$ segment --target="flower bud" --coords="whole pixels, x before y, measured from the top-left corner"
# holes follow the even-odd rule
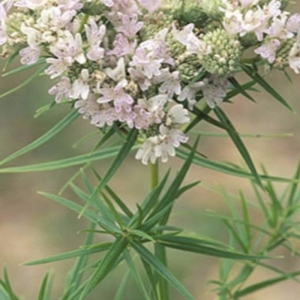
[[[217,29],[213,31],[206,34],[203,38],[203,40],[206,44],[212,50],[208,53],[199,58],[201,63],[204,69],[213,74],[220,76],[227,76],[236,71],[238,66],[241,54],[241,47],[239,41],[230,36],[225,30],[221,29]]]
[[[279,48],[276,53],[276,59],[273,65],[273,66],[277,68],[282,69],[289,64],[288,58],[291,50],[296,40],[294,37],[293,39],[289,39],[282,42],[281,46]]]
[[[180,76],[180,80],[188,83],[189,82],[198,75],[201,65],[198,57],[196,54],[192,54],[185,58],[183,62],[179,64],[177,68],[180,73],[179,78]]]

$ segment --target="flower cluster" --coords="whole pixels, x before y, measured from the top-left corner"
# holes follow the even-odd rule
[[[19,53],[22,64],[30,65],[44,60],[47,65],[45,73],[56,82],[49,92],[58,102],[67,100],[73,102],[76,109],[95,126],[102,128],[116,124],[125,128],[135,128],[139,130],[140,140],[144,140],[136,155],[144,164],[153,163],[159,158],[163,161],[176,154],[174,150],[189,139],[180,128],[190,121],[189,113],[200,99],[204,98],[211,109],[223,101],[230,86],[228,78],[240,71],[240,63],[244,52],[249,48],[254,46],[254,52],[269,64],[282,68],[289,65],[297,74],[300,69],[300,14],[291,15],[284,10],[286,1],[228,0],[179,1],[155,0],[3,0],[0,4],[0,56],[7,57]]]

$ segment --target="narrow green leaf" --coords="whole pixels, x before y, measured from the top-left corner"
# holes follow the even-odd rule
[[[109,220],[110,220],[113,224],[116,220],[113,213],[110,208],[107,207],[102,200],[99,195],[96,195],[96,200],[98,201],[94,201],[93,206],[95,206],[100,215],[101,215]],[[85,202],[87,202],[91,194],[93,193],[95,188],[94,187],[86,175],[84,171],[85,170],[81,170],[82,174],[82,179],[89,193],[89,194],[85,200]]]
[[[240,284],[244,284],[249,277],[253,272],[254,268],[255,268],[254,265],[253,265],[248,264],[244,265],[240,271],[235,277],[235,278],[230,281],[227,285],[227,286],[234,287]]]
[[[234,295],[235,298],[243,297],[244,296],[257,291],[264,288],[271,286],[275,284],[283,281],[300,275],[300,271],[298,271],[296,272],[288,273],[282,276],[280,276],[270,279],[263,281],[253,285],[247,287],[241,290],[237,291]]]
[[[40,68],[34,73],[26,79],[20,84],[12,89],[0,95],[0,99],[5,97],[13,93],[22,88],[30,83],[44,71],[44,70],[48,67],[44,65]]]
[[[73,211],[77,212],[78,213],[82,210],[82,206],[71,201],[63,197],[48,193],[43,192],[39,192],[37,193],[62,205]],[[98,222],[98,215],[95,213],[91,211],[86,211],[84,215],[85,217],[91,221],[91,222],[96,223]]]
[[[78,289],[83,278],[83,272],[82,272],[86,266],[87,265],[90,253],[89,254],[89,255],[82,255],[78,257],[72,269],[68,275],[66,286],[71,288],[67,290],[66,290],[62,298],[63,300],[67,293],[68,295],[72,293],[77,289]],[[84,244],[86,247],[92,244],[94,236],[94,234],[93,230],[95,229],[96,225],[93,223],[91,223],[89,233],[88,233]],[[108,249],[110,245],[107,245],[107,249]]]
[[[247,260],[266,259],[270,259],[271,257],[257,255],[253,255],[236,252],[234,251],[226,250],[210,246],[203,244],[185,243],[181,243],[180,241],[175,242],[171,242],[167,240],[163,237],[164,238],[157,238],[156,241],[167,247],[185,251],[198,253],[206,255],[219,257],[223,258],[238,259]]]
[[[131,256],[128,250],[125,250],[124,253],[124,257],[129,269],[132,273],[136,281],[136,282],[142,293],[144,298],[144,300],[151,300],[150,296],[149,296],[144,284],[139,274],[132,257]]]
[[[12,289],[9,279],[6,267],[4,269],[4,280],[6,292],[7,292],[10,298],[10,300],[19,300],[19,299],[15,294]]]
[[[295,111],[293,109],[287,102],[274,88],[262,77],[252,68],[250,66],[242,65],[242,67],[243,71],[257,83],[264,89],[272,96],[287,108],[293,112]]]
[[[42,64],[45,64],[45,58],[40,58],[35,64],[27,65],[22,65],[16,68],[6,72],[0,75],[3,77],[6,77],[15,74],[20,73],[20,72],[28,70]]]
[[[129,233],[137,236],[141,238],[146,240],[151,241],[154,243],[156,242],[154,238],[145,232],[140,230],[134,229],[128,229]]]
[[[130,219],[133,215],[133,214],[130,210],[117,194],[110,188],[108,184],[105,187],[106,192],[109,194],[109,195],[119,207]],[[101,176],[99,174],[95,169],[96,168],[92,168],[92,170],[94,174],[98,180],[99,182],[103,180]]]
[[[30,266],[42,264],[49,263],[72,258],[86,256],[96,253],[105,251],[109,249],[111,247],[112,243],[101,243],[103,244],[93,245],[95,246],[89,249],[79,249],[71,251],[56,255],[41,259],[23,263],[23,265],[28,266]]]
[[[4,159],[0,162],[0,165],[2,165],[17,158],[18,157],[27,153],[37,148],[45,143],[51,139],[61,131],[75,120],[78,116],[79,115],[77,111],[72,111],[64,118],[53,127],[50,130],[40,137],[33,142],[21,149],[13,153]]]
[[[202,167],[210,169],[238,177],[251,179],[255,179],[254,175],[240,168],[233,167],[227,164],[213,161],[203,157],[197,154],[196,153],[193,159],[193,163]],[[271,180],[275,182],[300,182],[297,180],[293,180],[280,177],[271,176],[259,175],[260,179],[263,180]],[[181,149],[177,149],[176,151],[176,155],[181,158],[181,159],[186,160],[189,154],[189,153]],[[0,171],[1,173],[1,168]]]
[[[106,276],[112,269],[115,264],[116,261],[125,249],[127,247],[128,241],[123,238],[118,238],[111,246],[110,248],[102,260],[100,264],[89,280],[88,280],[86,285],[81,295],[80,300],[83,300]]]
[[[94,223],[98,223],[98,224],[112,233],[121,233],[121,232],[117,226],[109,220],[102,217],[94,212],[86,209],[83,215],[85,217],[90,221]],[[49,199],[54,201],[68,208],[69,209],[78,213],[82,212],[83,207],[65,198],[56,195],[43,192],[39,192],[39,194],[43,195]]]
[[[125,225],[120,214],[118,212],[112,203],[109,199],[105,194],[106,193],[101,192],[102,197],[109,207],[115,219],[115,220],[118,224],[121,229],[124,229],[125,227]]]
[[[48,300],[50,296],[50,291],[51,281],[52,283],[51,277],[49,273],[47,273],[44,278],[39,292],[38,299],[39,300]]]
[[[136,129],[132,129],[128,136],[126,143],[123,146],[120,150],[118,154],[109,168],[103,179],[98,185],[93,192],[90,197],[80,214],[80,217],[88,207],[93,202],[97,195],[106,185],[118,169],[119,167],[130,152],[136,140],[138,132]]]
[[[237,78],[231,77],[227,79],[229,80],[229,81],[234,87],[238,92],[248,99],[254,102],[256,102],[252,96],[248,94],[246,90],[242,87],[236,79]]]
[[[119,286],[116,294],[114,300],[123,300],[123,298],[128,281],[130,277],[130,273],[131,273],[129,269],[128,269],[123,277],[121,282]]]
[[[149,218],[153,217],[154,215],[158,213],[171,203],[172,203],[177,199],[176,195],[189,169],[194,157],[198,142],[198,138],[193,148],[193,150],[190,154],[186,161],[170,186],[161,200],[153,211],[150,215]],[[167,217],[163,219],[161,225],[165,225],[166,220],[167,222]]]
[[[3,300],[1,299],[6,300],[11,300],[10,296],[9,296],[2,286],[1,284],[0,286],[0,299]]]
[[[296,199],[295,198],[295,197],[299,184],[295,182],[291,184],[290,191],[287,202],[287,206],[290,207],[294,206],[295,203],[294,203]],[[299,161],[295,174],[293,178],[293,179],[298,180],[300,179],[300,161]],[[292,211],[291,211],[287,214],[290,215],[291,215]]]
[[[258,183],[261,187],[263,189],[264,189],[259,176],[253,163],[250,155],[242,140],[232,124],[220,107],[216,107],[214,111],[217,116],[222,123],[223,124],[227,126],[227,131],[233,142],[237,148],[243,158],[249,169]]]
[[[131,211],[121,199],[122,198],[118,197],[116,193],[107,185],[106,185],[105,189],[111,197],[116,203],[125,214],[130,218],[134,215],[133,214]]]
[[[103,160],[114,157],[118,154],[121,148],[119,145],[115,147],[107,148],[102,150],[69,158],[50,162],[33,165],[15,167],[11,167],[5,168],[0,169],[0,173],[17,173],[30,172],[49,171],[72,167],[77,165],[81,165],[88,162]]]
[[[131,243],[131,244],[133,248],[145,262],[152,266],[157,273],[165,279],[176,289],[187,299],[192,300],[194,300],[194,298],[174,275],[146,248],[144,246],[134,242]]]

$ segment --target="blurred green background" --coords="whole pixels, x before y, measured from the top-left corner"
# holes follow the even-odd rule
[[[12,283],[17,293],[26,299],[31,300],[37,298],[38,288],[46,271],[51,269],[54,274],[54,284],[53,299],[59,299],[67,270],[72,266],[73,260],[32,267],[19,266],[21,263],[75,249],[84,242],[85,235],[77,232],[88,228],[88,224],[74,213],[39,195],[35,191],[43,191],[57,193],[77,168],[73,168],[59,171],[20,174],[0,175],[0,262],[8,268]],[[300,118],[299,84],[300,77],[290,74],[293,80],[293,85],[279,72],[273,72],[267,79],[274,85],[293,107],[297,113],[293,114],[265,93],[254,94],[257,104],[251,102],[242,97],[235,97],[232,104],[221,104],[240,133],[294,133],[293,137],[269,138],[248,138],[244,140],[257,166],[262,162],[272,175],[292,177],[300,156]],[[32,118],[36,110],[43,105],[52,101],[52,97],[47,95],[47,90],[52,84],[46,77],[41,77],[31,84],[15,93],[0,100],[0,160],[34,140],[56,124],[69,111],[65,106],[57,107],[38,118]],[[185,182],[201,180],[202,184],[181,197],[176,206],[176,213],[171,220],[172,225],[177,225],[200,234],[224,240],[225,232],[223,224],[200,214],[208,210],[227,211],[223,198],[209,188],[222,186],[229,192],[236,194],[241,188],[251,201],[256,201],[248,181],[198,167],[192,167]],[[212,287],[206,282],[218,278],[218,259],[174,251],[169,251],[169,264],[171,269],[198,300],[206,300],[215,299],[216,295],[208,292]],[[12,165],[28,165],[68,157],[89,151],[95,140],[80,144],[77,148],[71,147],[82,137],[96,129],[87,122],[79,118],[59,135],[42,147],[14,161]],[[149,190],[149,170],[132,156],[123,165],[111,182],[111,186],[121,195],[132,208],[141,201]],[[211,159],[242,164],[242,160],[229,138],[219,138],[201,137],[200,151]],[[300,285],[290,281],[261,291],[243,299],[254,300],[268,299],[277,300],[299,300]],[[125,267],[121,266],[102,283],[97,290],[89,296],[87,300],[112,300],[115,292],[124,273]],[[25,72],[16,76],[0,79],[0,93],[10,89],[26,79],[30,72]],[[288,257],[274,261],[274,265],[290,271],[300,270],[300,258]],[[136,288],[131,280],[125,300],[141,300],[140,295]],[[170,159],[168,163],[161,167],[162,175],[169,166],[175,170],[183,163],[178,159]],[[251,279],[252,283],[275,275],[263,270],[258,272]],[[110,162],[97,163],[98,170],[102,175]],[[213,127],[202,123],[199,129],[205,131],[216,131]],[[259,225],[262,216],[254,211],[253,215]],[[175,293],[172,299],[177,300],[184,298]],[[68,190],[65,195],[70,198],[75,196]],[[277,184],[278,190],[283,190],[284,184]]]

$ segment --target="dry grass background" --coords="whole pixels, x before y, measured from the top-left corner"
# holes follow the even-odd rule
[[[72,260],[61,263],[31,267],[19,266],[23,262],[52,255],[77,248],[84,240],[84,234],[76,234],[78,230],[86,229],[88,225],[84,220],[78,220],[77,215],[37,194],[38,190],[56,193],[76,169],[70,170],[23,174],[0,175],[0,265],[5,264],[9,271],[13,285],[20,295],[29,300],[36,299],[38,287],[46,271],[50,269],[55,273],[53,300],[59,299],[65,273],[72,264]],[[257,105],[239,96],[234,99],[234,105],[224,103],[222,106],[240,133],[279,133],[288,132],[295,133],[293,137],[272,139],[260,138],[244,140],[258,167],[262,161],[271,174],[291,177],[300,158],[300,100],[299,77],[292,75],[294,84],[290,84],[278,71],[268,77],[298,113],[292,114],[265,93],[255,94]],[[51,83],[40,77],[37,82],[0,101],[0,159],[32,141],[54,125],[66,113],[64,109],[57,108],[37,119],[33,118],[35,110],[52,99],[45,93]],[[202,184],[191,191],[180,199],[176,207],[177,213],[172,222],[204,235],[210,235],[216,238],[224,238],[223,224],[212,221],[200,214],[208,209],[220,211],[227,210],[222,197],[204,186],[216,187],[221,185],[234,195],[242,188],[249,198],[255,200],[248,181],[197,167],[192,167],[186,181],[201,180]],[[219,260],[199,255],[185,254],[175,251],[170,251],[170,267],[174,272],[186,285],[198,300],[214,300],[213,294],[209,294],[208,280],[217,278]],[[16,165],[37,163],[67,157],[88,151],[90,144],[82,145],[75,149],[71,147],[78,139],[93,129],[85,120],[78,120],[48,144],[16,161]],[[148,191],[148,169],[131,157],[123,165],[111,183],[112,187],[116,189],[132,207],[143,198]],[[227,160],[241,164],[242,160],[229,139],[202,137],[200,145],[201,152],[216,160]],[[292,282],[285,282],[249,296],[246,300],[299,300],[300,286]],[[86,300],[111,300],[121,277],[120,272],[115,272]],[[288,257],[273,263],[287,270],[300,270],[300,258]],[[5,91],[26,78],[27,74],[23,74],[17,77],[0,79],[0,91]],[[254,282],[268,278],[271,274],[266,271],[259,271],[250,279]],[[126,300],[140,300],[131,282]],[[180,166],[181,160],[174,159],[161,168],[162,172],[171,165],[174,170]],[[99,172],[104,172],[109,163],[105,162],[97,165]],[[252,215],[258,223],[262,216],[254,210]],[[199,129],[207,131],[215,129],[205,124]],[[178,300],[184,299],[177,295],[171,299]],[[285,186],[280,184],[276,187],[280,190]],[[72,198],[71,193],[66,194]]]

